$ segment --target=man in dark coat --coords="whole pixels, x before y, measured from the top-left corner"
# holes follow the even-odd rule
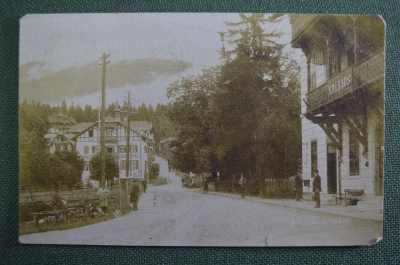
[[[318,176],[318,171],[316,171],[313,183],[313,192],[315,193],[315,197],[316,205],[314,208],[320,208],[320,201],[321,183],[321,179],[319,175]]]
[[[300,201],[302,190],[303,186],[302,188],[302,181],[299,175],[296,175],[295,180],[295,185],[296,197],[296,201]]]
[[[132,189],[130,195],[130,202],[133,203],[133,209],[134,211],[138,210],[138,204],[137,206],[138,200],[138,198],[140,194],[140,188],[137,182],[134,182],[132,185]]]
[[[208,194],[208,183],[207,179],[205,179],[203,185],[204,183],[204,194]]]
[[[142,185],[144,193],[146,193],[147,187],[147,182],[148,181],[144,180],[142,181]]]

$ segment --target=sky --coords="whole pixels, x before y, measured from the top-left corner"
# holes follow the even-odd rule
[[[107,67],[106,82],[107,91],[106,104],[118,101],[121,105],[129,89],[134,95],[134,105],[147,104],[167,103],[166,90],[171,83],[185,76],[200,74],[202,69],[219,64],[221,41],[219,32],[228,30],[225,21],[232,22],[240,21],[239,15],[232,13],[133,13],[129,14],[73,14],[27,15],[20,20],[20,100],[33,99],[59,105],[64,98],[68,104],[81,105],[89,104],[98,108],[101,78],[101,67],[99,58],[105,53],[110,54],[110,63]],[[279,43],[291,43],[291,26],[286,16],[279,24],[264,25],[268,32],[275,29],[283,33]],[[225,46],[229,49],[229,45],[225,42]]]

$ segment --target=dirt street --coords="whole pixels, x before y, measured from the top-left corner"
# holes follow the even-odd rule
[[[160,186],[149,186],[147,193],[141,195],[139,199],[139,210],[112,220],[70,230],[48,232],[21,236],[20,243],[65,244],[112,245],[183,246],[266,246],[301,246],[324,245],[342,245],[344,241],[348,245],[372,243],[374,238],[381,233],[382,221],[373,221],[276,205],[268,204],[268,200],[261,199],[257,202],[241,199],[240,195],[222,196],[217,193],[203,194],[202,189],[187,189],[182,187],[180,178],[170,172],[168,184]]]

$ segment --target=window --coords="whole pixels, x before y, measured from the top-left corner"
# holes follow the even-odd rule
[[[359,174],[359,143],[356,134],[357,133],[354,129],[350,129],[352,130],[349,130],[349,164],[350,176],[360,175]]]
[[[347,61],[348,67],[349,67],[353,66],[355,62],[354,59],[355,58],[354,55],[354,49],[352,46],[347,52]]]
[[[125,160],[121,160],[120,163],[120,170],[126,170],[125,164],[126,166],[126,161]]]
[[[113,129],[107,128],[106,131],[106,136],[113,136]]]
[[[318,153],[317,146],[317,142],[316,140],[311,142],[311,176],[314,177],[318,170]]]
[[[96,147],[97,146],[92,146],[92,154],[97,154]]]
[[[311,87],[311,90],[314,90],[317,86],[317,76],[316,72],[312,72],[311,75],[311,85],[310,83]]]
[[[109,153],[113,153],[113,146],[108,146],[107,149],[108,154]]]
[[[138,151],[138,146],[137,145],[133,145],[131,146],[130,147],[131,153],[137,153]]]
[[[139,165],[138,160],[134,160],[130,161],[131,163],[130,167],[132,167],[129,169],[134,170],[139,170]]]
[[[119,153],[126,153],[126,146],[119,146]]]
[[[89,146],[84,146],[84,154],[89,154]]]
[[[91,129],[93,128],[89,129],[88,133],[89,137],[93,137],[93,129]]]

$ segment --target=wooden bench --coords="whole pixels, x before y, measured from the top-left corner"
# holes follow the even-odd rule
[[[361,196],[362,196],[364,190],[362,189],[345,189],[345,192],[336,194],[336,204],[338,204],[338,201],[345,200],[345,204],[346,206],[351,205],[357,205],[357,202],[361,200]]]

